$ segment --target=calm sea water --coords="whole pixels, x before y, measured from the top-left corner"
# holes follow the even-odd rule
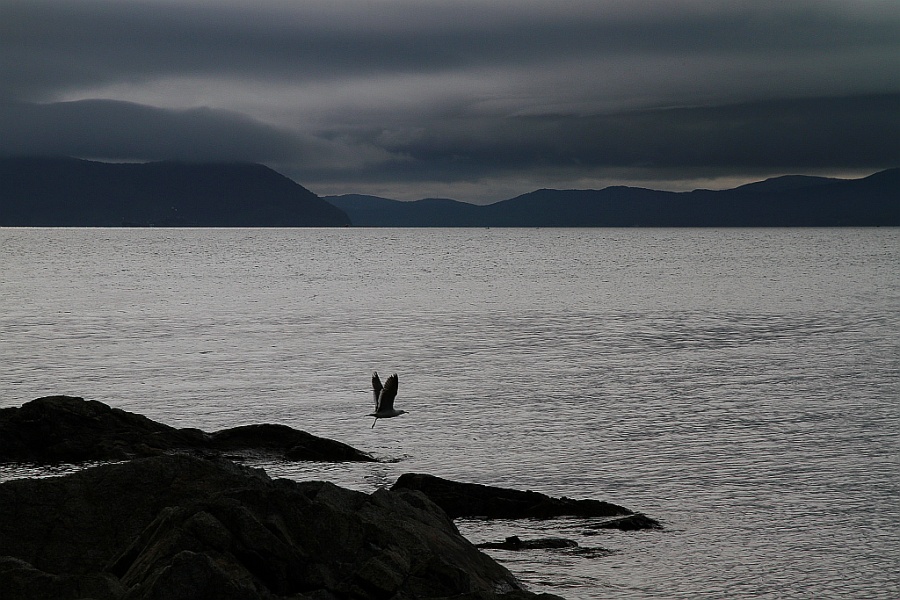
[[[590,551],[491,552],[535,591],[551,591],[572,600],[611,598],[897,598],[900,589],[900,229],[391,230],[385,229],[258,230],[148,229],[0,229],[0,406],[15,406],[49,393],[79,395],[176,425],[215,429],[257,422],[278,422],[343,441],[386,459],[376,465],[262,464],[273,476],[328,480],[365,492],[390,484],[403,472],[427,472],[450,478],[616,502],[661,520],[665,531],[591,534],[584,519],[519,522],[461,521],[458,527],[475,543],[507,537],[568,536]],[[411,413],[371,427],[371,370],[400,374],[398,405]],[[34,473],[27,469],[1,468],[0,479]]]

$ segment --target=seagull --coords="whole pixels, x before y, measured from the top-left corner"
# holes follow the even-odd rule
[[[402,414],[406,414],[407,411],[394,409],[394,402],[398,389],[398,377],[396,373],[388,377],[383,387],[377,372],[373,372],[372,381],[373,391],[375,402],[375,412],[368,415],[375,417],[372,427],[373,429],[379,418],[389,418],[398,416]]]

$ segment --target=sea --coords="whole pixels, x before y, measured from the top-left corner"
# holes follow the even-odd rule
[[[353,445],[380,458],[376,464],[250,462],[278,478],[324,480],[367,493],[391,485],[404,472],[424,472],[451,479],[612,502],[657,519],[664,529],[630,532],[593,530],[591,520],[573,518],[515,521],[458,520],[457,527],[472,542],[564,537],[580,544],[574,549],[487,551],[532,590],[575,600],[670,598],[899,598],[900,594],[900,229],[361,229],[15,229],[0,229],[0,407],[17,406],[44,395],[66,394],[96,400],[175,426],[215,430],[254,423],[280,423]],[[400,377],[396,406],[409,414],[372,423],[371,371]],[[2,465],[0,479],[62,475],[79,466]]]

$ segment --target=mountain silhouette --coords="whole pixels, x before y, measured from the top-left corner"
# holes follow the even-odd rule
[[[155,226],[258,227],[346,226],[351,223],[346,214],[300,185],[264,165],[245,163],[201,163],[159,162],[139,164],[106,163],[67,158],[0,158],[0,226]]]
[[[355,226],[386,227],[761,227],[900,226],[900,167],[862,178],[850,180],[792,175],[774,178],[726,190],[696,190],[689,192],[673,192],[618,186],[597,190],[539,190],[488,205],[475,205],[447,199],[429,199],[407,202],[362,195],[326,196],[325,199],[346,212]]]
[[[364,195],[329,196],[322,198],[266,166],[248,163],[205,163],[159,162],[139,164],[106,163],[69,158],[0,158],[0,226],[111,226],[284,227],[325,226],[406,227],[785,227],[826,226],[900,226],[900,167],[855,180],[793,175],[778,177],[729,189],[674,192],[619,186],[596,190],[564,190],[542,189],[488,205],[476,205],[449,199],[432,198],[409,202]]]

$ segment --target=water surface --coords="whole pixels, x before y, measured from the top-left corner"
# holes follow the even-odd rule
[[[391,484],[402,472],[419,471],[457,479],[616,502],[661,520],[665,531],[589,535],[584,520],[459,522],[460,530],[473,541],[561,535],[612,553],[491,551],[535,591],[551,591],[572,600],[614,598],[894,598],[900,595],[900,281],[900,230],[894,229],[525,229],[235,229],[0,229],[0,406],[16,406],[45,394],[70,394],[101,401],[169,424],[213,430],[255,422],[282,423],[351,444],[386,460],[375,465],[262,464],[273,476],[324,479],[367,492]],[[371,370],[401,375],[397,406],[411,413],[370,427]],[[0,478],[36,473],[1,467]]]

